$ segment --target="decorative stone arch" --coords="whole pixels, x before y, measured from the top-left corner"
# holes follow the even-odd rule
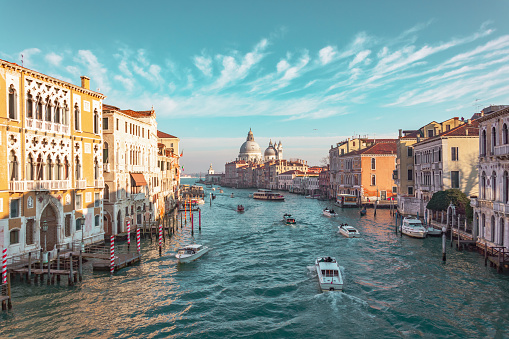
[[[117,226],[116,232],[117,230],[116,234],[118,234],[122,233],[122,211],[119,209],[117,213],[116,226]]]
[[[35,225],[39,231],[39,241],[41,247],[45,250],[52,251],[56,249],[61,240],[65,238],[65,234],[62,234],[62,226],[63,206],[57,199],[49,195],[38,195],[40,200],[42,196],[42,203],[38,215],[38,225]],[[42,227],[45,221],[47,221],[48,229],[46,233],[42,232]],[[44,242],[46,234],[46,249]]]
[[[103,219],[104,231],[106,235],[112,235],[113,233],[112,234],[113,228],[112,230],[113,222],[112,217],[109,212],[105,210],[103,215]]]

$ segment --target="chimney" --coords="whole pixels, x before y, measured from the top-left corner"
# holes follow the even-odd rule
[[[349,148],[350,138],[348,138],[347,141],[347,153],[349,153]]]
[[[417,139],[417,143],[421,142],[420,141],[420,137],[418,134]]]
[[[467,119],[467,124],[470,125],[471,123],[471,119]]]
[[[81,87],[88,90],[90,89],[90,78],[89,78],[86,76],[81,76]]]
[[[402,129],[399,129],[399,138],[402,138]]]

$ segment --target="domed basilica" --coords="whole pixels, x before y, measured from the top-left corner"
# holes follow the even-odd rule
[[[279,160],[283,160],[283,146],[280,140],[278,144],[270,142],[268,147],[265,151],[263,157],[262,156],[260,146],[255,142],[253,134],[250,128],[246,141],[242,145],[238,156],[238,160],[243,160],[247,162],[261,163],[262,161]]]

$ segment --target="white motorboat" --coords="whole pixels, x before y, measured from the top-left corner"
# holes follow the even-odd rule
[[[338,226],[339,232],[346,237],[352,238],[356,238],[360,237],[360,232],[355,228],[346,224]]]
[[[175,256],[181,264],[182,263],[187,263],[193,261],[197,259],[209,251],[209,247],[197,244],[190,244],[180,248]]]
[[[442,235],[442,231],[439,229],[432,227],[434,226],[429,225],[425,227],[427,231],[427,235],[430,236],[440,236]]]
[[[401,227],[401,233],[411,237],[418,238],[425,238],[427,235],[427,229],[423,226],[421,221],[419,219],[413,218],[407,218],[407,217],[403,219],[403,223]]]
[[[325,208],[323,211],[323,215],[325,215],[327,217],[335,217],[339,215],[332,209]]]
[[[317,273],[320,285],[321,291],[343,291],[343,280],[339,266],[335,258],[331,257],[318,257],[315,262],[315,266]]]
[[[283,222],[288,225],[292,224],[296,224],[296,222],[295,218],[294,218],[289,214],[285,213],[283,217]]]

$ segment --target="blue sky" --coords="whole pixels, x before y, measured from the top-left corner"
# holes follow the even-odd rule
[[[285,158],[301,158],[318,165],[332,144],[352,135],[396,137],[398,129],[415,129],[432,120],[441,121],[453,116],[468,118],[485,105],[509,103],[509,1],[257,1],[0,1],[4,14],[1,24],[0,58],[17,63],[24,54],[24,66],[79,85],[81,74],[91,77],[91,89],[98,89],[107,96],[105,103],[127,109],[144,110],[155,107],[160,130],[180,137],[184,156],[181,160],[186,172],[205,172],[211,162],[217,172],[223,171],[225,162],[235,160],[250,127],[263,152],[270,139],[283,142]]]

